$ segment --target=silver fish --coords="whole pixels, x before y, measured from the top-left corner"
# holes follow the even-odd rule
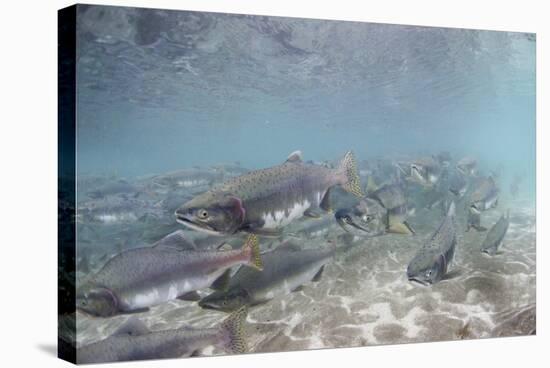
[[[410,166],[410,175],[409,180],[417,183],[423,186],[430,187],[434,186],[438,181],[441,174],[441,166],[439,162],[435,158],[430,156],[413,161]]]
[[[113,182],[107,183],[100,187],[94,190],[90,191],[86,193],[89,198],[96,199],[103,198],[108,196],[129,194],[136,195],[139,193],[137,187],[125,180],[121,179]]]
[[[469,231],[471,227],[479,231],[484,231],[487,229],[480,225],[481,212],[494,208],[498,205],[499,190],[493,178],[490,177],[480,179],[475,183],[475,187],[470,195],[468,203],[468,215],[466,231]]]
[[[511,183],[510,184],[510,193],[512,197],[513,198],[517,198],[518,196],[520,185],[522,180],[521,176],[517,175],[515,175]]]
[[[110,224],[133,223],[145,216],[155,216],[160,217],[162,214],[162,210],[156,207],[149,202],[138,198],[117,196],[116,197],[100,198],[79,203],[78,208],[78,220],[81,222]]]
[[[264,262],[264,271],[258,272],[250,269],[242,268],[233,276],[226,291],[217,291],[203,298],[199,303],[202,308],[230,311],[245,305],[256,305],[285,295],[297,289],[306,282],[319,280],[325,266],[332,258],[335,252],[335,248],[301,250],[298,245],[288,243],[274,250],[261,254]]]
[[[342,209],[336,212],[335,217],[344,230],[349,232],[350,226],[365,232],[370,236],[376,236],[388,233],[406,234],[410,235],[415,233],[414,229],[406,221],[409,212],[407,200],[405,193],[404,183],[398,182],[387,184],[377,187],[372,178],[369,178],[366,197],[360,200],[355,206],[350,209]]]
[[[176,188],[178,187],[187,188],[192,188],[202,186],[211,186],[215,183],[223,180],[224,176],[223,170],[213,169],[189,168],[191,169],[184,169],[164,174],[158,175],[152,178],[152,183],[160,186]]]
[[[467,179],[466,175],[457,170],[450,175],[449,182],[449,191],[459,199],[464,197],[467,191],[468,191],[469,183]]]
[[[241,308],[230,315],[217,327],[201,329],[189,328],[183,328],[152,332],[140,321],[132,318],[122,326],[112,335],[107,338],[77,349],[77,363],[82,364],[151,359],[177,358],[192,355],[207,347],[212,346],[220,348],[229,353],[239,354],[247,351],[245,336],[242,327],[246,318],[246,308]]]
[[[492,228],[488,232],[484,241],[481,247],[481,251],[489,255],[494,255],[498,250],[507,232],[509,225],[509,210],[506,215],[502,215]]]
[[[376,200],[368,198],[364,198],[356,205],[350,208],[345,208],[338,210],[335,214],[336,221],[345,231],[353,235],[364,237],[370,237],[379,236],[385,234],[388,228],[388,219],[387,210]]]
[[[477,163],[477,162],[474,158],[467,156],[458,161],[457,165],[456,163],[456,168],[463,174],[469,176],[474,176],[476,171]]]
[[[330,189],[335,186],[341,186],[348,191],[358,196],[362,195],[358,176],[355,167],[355,162],[352,152],[347,153],[337,169],[332,169],[302,162],[301,152],[294,152],[282,165],[255,171],[230,179],[219,187],[199,195],[179,208],[175,214],[178,222],[193,229],[219,235],[232,234],[242,231],[268,236],[280,236],[284,227],[302,216],[319,217],[319,213],[330,208]]]
[[[418,251],[407,267],[407,276],[409,280],[425,285],[431,285],[440,281],[448,271],[449,267],[453,261],[457,240],[457,228],[455,218],[455,203],[451,202],[447,213],[436,232],[432,236],[428,242]]]
[[[220,285],[226,281],[231,267],[239,265],[247,265],[261,271],[262,267],[257,237],[251,234],[242,249],[225,251],[197,251],[178,248],[178,242],[170,238],[154,247],[138,248],[125,251],[110,259],[102,269],[88,280],[77,292],[77,308],[92,315],[107,316],[128,312],[137,311],[183,296],[191,292],[214,285]]]
[[[452,159],[452,158],[451,154],[447,151],[442,151],[436,156],[438,160],[442,167],[446,167],[445,168],[450,166]]]

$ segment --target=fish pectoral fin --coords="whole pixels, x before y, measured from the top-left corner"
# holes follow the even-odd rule
[[[406,221],[404,221],[403,224],[407,227],[411,234],[411,235],[415,235],[416,233],[416,232],[412,226]]]
[[[151,246],[156,249],[162,249],[185,250],[196,250],[197,248],[193,241],[186,238],[184,230],[178,230],[161,239],[155,243]]]
[[[331,195],[331,188],[328,188],[326,192],[320,203],[319,207],[323,210],[328,212],[332,212],[330,199]]]
[[[312,279],[313,282],[317,282],[321,280],[324,269],[325,266],[323,265],[318,271]]]
[[[405,222],[390,222],[388,227],[387,232],[397,234],[411,235],[415,234],[414,230]]]
[[[210,288],[214,290],[221,291],[226,291],[229,285],[229,283],[231,276],[231,269],[227,269],[226,271],[213,282]]]
[[[322,216],[320,210],[310,208],[305,211],[303,215],[306,217],[317,219],[321,218]]]
[[[303,290],[304,289],[303,285],[300,285],[298,286],[291,291],[292,292],[299,292]]]
[[[123,336],[127,335],[130,336],[134,336],[146,334],[150,332],[149,328],[140,320],[137,317],[133,316],[121,325],[121,326],[116,329],[112,336]]]
[[[181,295],[177,297],[177,299],[185,301],[198,301],[202,298],[201,297],[197,292],[198,291],[192,291]]]

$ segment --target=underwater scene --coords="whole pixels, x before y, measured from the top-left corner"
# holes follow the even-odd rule
[[[76,266],[76,328],[77,362],[83,363],[347,347],[528,335],[536,333],[535,104],[535,34],[262,16],[79,5],[77,9]]]

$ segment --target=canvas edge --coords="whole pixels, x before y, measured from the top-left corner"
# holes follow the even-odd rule
[[[58,10],[58,156],[58,357],[72,363],[76,363],[76,316],[75,312],[76,302],[75,294],[76,226],[75,217],[76,209],[76,151],[75,147],[76,131],[76,25],[77,4]]]

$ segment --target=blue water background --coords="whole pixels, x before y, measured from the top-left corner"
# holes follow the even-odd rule
[[[294,150],[302,150],[305,159],[322,160],[338,158],[353,149],[359,160],[391,155],[422,155],[448,151],[457,159],[464,155],[476,156],[483,169],[498,171],[503,187],[516,175],[522,176],[522,195],[535,196],[535,40],[534,34],[364,23],[91,6],[80,6],[78,15],[77,108],[78,112],[77,161],[79,175],[107,175],[128,178],[186,168],[238,161],[246,168],[262,168],[280,163]]]

